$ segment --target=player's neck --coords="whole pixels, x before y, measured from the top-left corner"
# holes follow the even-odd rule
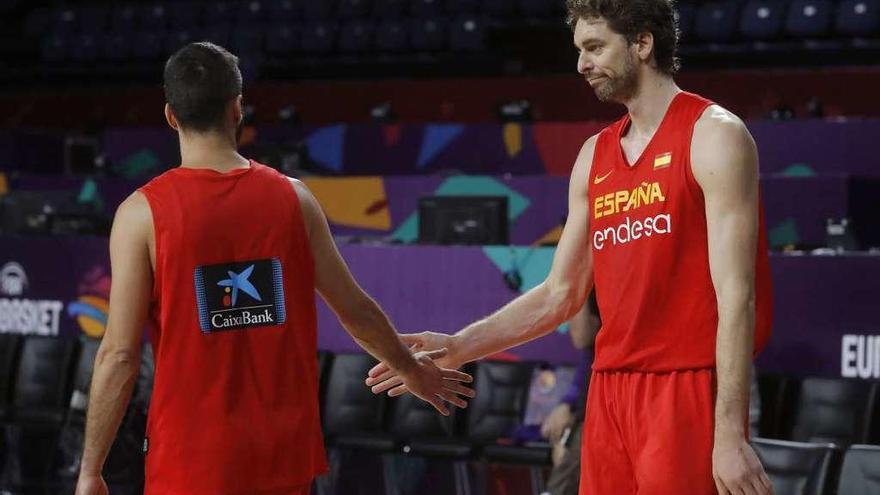
[[[224,172],[237,168],[243,168],[249,166],[249,162],[237,152],[234,142],[228,137],[218,133],[211,133],[199,134],[190,133],[180,135],[181,166],[188,168],[200,168],[211,169]]]
[[[634,134],[638,136],[651,136],[660,125],[673,99],[681,90],[671,77],[652,75],[644,78],[636,94],[628,101],[624,103],[628,110],[631,124],[628,134]]]

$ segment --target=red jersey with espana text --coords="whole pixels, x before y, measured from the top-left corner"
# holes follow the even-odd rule
[[[629,165],[620,144],[631,122],[628,115],[605,129],[598,135],[589,179],[590,239],[594,263],[595,290],[603,325],[597,336],[594,370],[625,370],[654,372],[715,367],[718,312],[715,290],[710,274],[705,203],[702,191],[691,170],[691,143],[695,124],[712,102],[691,93],[681,92],[675,96],[655,134],[636,162]],[[763,348],[770,334],[772,303],[771,285],[763,210],[760,214],[755,273],[755,353]]]
[[[146,495],[290,495],[327,469],[319,418],[314,264],[297,196],[289,179],[270,168],[250,161],[250,167],[223,173],[208,169],[173,168],[141,188],[151,207],[155,234],[155,270],[152,308],[155,375],[146,438]]]

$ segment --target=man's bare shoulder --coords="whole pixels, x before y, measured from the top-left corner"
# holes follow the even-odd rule
[[[711,105],[704,112],[695,124],[691,147],[691,154],[692,166],[696,172],[700,169],[711,169],[717,167],[723,167],[747,161],[751,161],[750,157],[756,158],[756,145],[745,123],[734,113],[718,105]]]
[[[122,222],[132,225],[152,225],[152,213],[149,202],[144,194],[139,191],[135,191],[126,198],[118,207],[115,215],[117,223]]]
[[[714,103],[706,109],[695,124],[692,147],[704,147],[708,145],[728,143],[741,143],[745,140],[751,141],[751,135],[742,119],[732,112]]]

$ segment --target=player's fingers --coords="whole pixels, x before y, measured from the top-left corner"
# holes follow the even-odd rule
[[[404,394],[409,391],[406,385],[400,385],[388,391],[388,396],[393,397],[399,396]]]
[[[727,489],[726,487],[717,476],[714,479],[718,495],[730,495],[730,493]]]
[[[424,339],[418,334],[403,334],[398,336],[404,344],[411,346],[415,350],[417,350],[424,346]]]
[[[395,376],[373,386],[372,385],[371,389],[374,394],[379,394],[383,392],[399,385],[404,382],[399,376]]]
[[[474,398],[476,394],[474,390],[470,388],[453,381],[448,381],[444,383],[444,388],[457,394],[463,395],[470,398]]]
[[[446,347],[426,352],[424,355],[434,360],[444,357],[448,353],[448,349]]]
[[[747,492],[745,486],[736,484],[731,483],[727,484],[728,490],[731,495],[754,495],[749,491]]]
[[[380,362],[380,363],[371,368],[368,373],[368,377],[376,377],[388,372],[390,369],[388,365],[384,362]]]
[[[769,495],[769,493],[766,489],[762,482],[759,475],[754,475],[751,480],[751,486],[752,492],[756,495]]]
[[[774,487],[772,482],[766,474],[762,472],[759,478],[761,483],[765,487],[765,493],[770,495],[774,495],[775,492]]]
[[[757,483],[757,479],[755,476],[751,476],[741,481],[740,485],[740,490],[743,495],[758,495],[762,492],[756,491],[755,481]]]
[[[366,378],[365,383],[369,386],[376,385],[393,377],[396,376],[396,372],[389,369],[374,376]]]
[[[439,412],[445,416],[449,416],[450,413],[448,409],[441,399],[440,397],[435,397],[429,401],[435,408]]]
[[[438,394],[446,401],[460,408],[467,408],[467,402],[456,394],[445,390]]]
[[[455,370],[449,369],[443,369],[442,374],[443,378],[449,380],[453,380],[467,383],[471,383],[473,381],[473,377],[466,373]]]

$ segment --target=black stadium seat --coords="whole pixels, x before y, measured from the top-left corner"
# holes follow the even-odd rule
[[[447,44],[447,22],[442,19],[417,19],[410,22],[410,39],[412,48],[419,51],[439,51],[445,49]]]
[[[533,442],[527,442],[521,445],[504,442],[498,442],[484,446],[483,455],[488,461],[502,463],[523,465],[530,467],[530,478],[533,493],[540,493],[544,491],[543,482],[543,469],[551,465],[551,446],[544,440]],[[531,388],[537,382],[535,378],[539,372],[539,366],[535,363],[519,363],[519,368],[514,376],[518,384],[517,389],[521,387],[525,390],[525,397],[516,396],[510,403],[515,405],[516,411],[508,410],[508,417],[516,417],[516,426],[522,425],[526,415]],[[510,435],[497,435],[502,438]],[[506,386],[511,386],[509,381]]]
[[[21,339],[18,335],[0,334],[0,422],[5,418],[8,412],[11,399],[12,388],[19,351],[21,343]]]
[[[296,26],[282,23],[271,26],[266,36],[266,48],[268,53],[274,55],[288,55],[299,49],[300,43],[300,34]]]
[[[370,51],[373,45],[375,25],[372,21],[354,20],[344,24],[340,30],[338,45],[340,51],[348,53],[360,53]]]
[[[479,18],[471,16],[455,18],[451,23],[450,30],[450,48],[454,51],[482,51],[485,47],[485,25]]]
[[[23,343],[17,369],[11,409],[5,431],[9,454],[3,477],[12,488],[25,490],[46,485],[49,480],[60,431],[70,398],[72,372],[79,341],[72,339],[29,337]]]
[[[59,423],[63,420],[70,396],[71,374],[78,342],[72,339],[67,339],[36,337],[29,337],[23,342],[15,382],[11,415],[14,422],[39,422]]]
[[[472,453],[472,447],[465,438],[455,437],[457,421],[463,416],[463,411],[452,407],[450,416],[442,416],[429,404],[415,397],[411,394],[406,394],[393,401],[391,419],[389,423],[389,431],[402,447],[400,451],[404,454],[432,459],[446,460],[452,463],[455,492],[459,494],[469,493],[470,477],[468,473],[467,463]]]
[[[862,37],[880,37],[880,0],[842,0],[838,7],[838,15],[835,21],[835,32],[843,36]]]
[[[772,40],[778,37],[781,33],[786,11],[784,2],[769,0],[751,0],[743,8],[740,23],[740,31],[745,39],[749,41],[763,41]]]
[[[87,337],[83,337],[80,351],[73,377],[72,393],[67,417],[61,429],[58,450],[60,457],[58,472],[60,477],[66,480],[70,486],[74,483],[77,475],[79,458],[82,448],[88,399],[95,360],[100,344],[100,340]]]
[[[853,443],[866,443],[868,439],[872,411],[876,409],[878,401],[875,384],[866,381],[822,378],[808,378],[803,380],[794,409],[789,411],[785,416],[793,418],[790,439],[795,441],[812,442],[832,442],[844,447]]]
[[[387,405],[386,395],[375,395],[364,384],[364,380],[370,368],[376,364],[375,360],[367,354],[336,354],[332,360],[324,404],[324,432],[331,445],[359,448],[386,448],[390,450],[393,446],[393,442],[388,435],[384,434],[384,417]]]
[[[799,38],[810,38],[823,37],[829,34],[834,6],[831,0],[795,0],[790,4],[785,23],[785,33],[789,36]]]
[[[535,363],[491,361],[477,363],[474,379],[476,397],[468,407],[467,436],[471,441],[479,443],[494,443],[497,438],[506,437],[521,423],[528,399],[528,392]]]
[[[790,434],[790,423],[783,418],[784,408],[787,404],[793,404],[796,399],[796,380],[783,375],[766,373],[759,373],[757,378],[760,397],[760,404],[759,427],[753,436],[775,439],[784,439]]]
[[[330,473],[318,481],[319,493],[336,493],[340,490],[344,491],[346,474],[350,474],[347,461],[353,455],[359,452],[367,452],[373,455],[393,452],[397,442],[385,431],[385,419],[388,402],[386,394],[375,395],[364,383],[368,370],[377,363],[369,354],[337,354],[333,356],[328,376],[322,414],[323,431],[329,450]],[[382,463],[383,471],[387,472],[386,462],[383,456]]]
[[[2,425],[8,413],[12,390],[12,386],[21,342],[20,336],[5,334],[0,334],[0,425]],[[7,452],[8,449],[4,432],[0,428],[0,473],[2,473],[6,462]]]
[[[838,487],[838,495],[856,495],[880,493],[880,445],[853,445],[845,454]]]
[[[465,493],[470,481],[466,461],[484,455],[488,459],[509,462],[507,446],[495,444],[498,439],[508,437],[521,424],[527,403],[532,374],[537,364],[530,362],[480,361],[473,370],[475,398],[470,400],[468,407],[464,412],[465,417],[464,429],[454,436],[449,435],[449,419],[431,418],[430,413],[418,404],[404,405],[394,419],[407,421],[406,426],[392,424],[396,434],[410,436],[404,445],[404,452],[412,455],[452,460],[457,493]]]
[[[303,51],[309,54],[325,54],[331,52],[334,47],[338,29],[338,24],[331,22],[314,22],[307,25],[303,30],[301,34],[301,47]]]
[[[720,43],[732,41],[736,35],[736,31],[739,20],[740,3],[729,0],[716,0],[703,3],[697,11],[695,20],[694,33],[698,39],[708,42],[716,42]]]
[[[330,367],[334,356],[331,352],[319,350],[317,360],[319,383],[319,403],[323,414],[324,402],[326,395],[326,391]]]
[[[752,440],[752,444],[766,471],[773,484],[776,495],[830,495],[836,482],[836,475],[840,460],[840,449],[832,444],[815,444],[756,438]]]
[[[379,23],[375,36],[375,46],[377,50],[385,52],[401,52],[407,49],[408,45],[408,38],[406,26],[402,22],[395,20],[387,20]]]

